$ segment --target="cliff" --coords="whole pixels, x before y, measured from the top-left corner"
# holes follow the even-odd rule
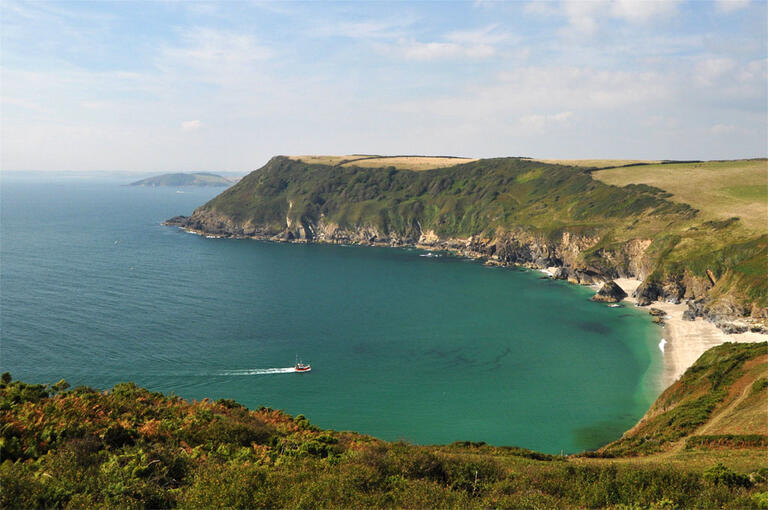
[[[738,221],[716,222],[700,218],[697,210],[684,203],[673,202],[666,191],[646,185],[612,186],[592,178],[589,168],[570,167],[517,158],[486,159],[420,172],[391,167],[357,167],[353,161],[342,164],[313,164],[285,157],[276,157],[188,216],[169,219],[167,224],[210,235],[301,242],[351,243],[396,246],[409,245],[448,250],[499,265],[519,264],[535,267],[557,267],[557,276],[581,284],[599,283],[619,277],[635,277],[645,280],[636,297],[644,305],[656,300],[689,301],[692,313],[726,325],[723,319],[750,316],[757,322],[768,317],[768,284],[763,276],[768,273],[768,233],[744,231]]]

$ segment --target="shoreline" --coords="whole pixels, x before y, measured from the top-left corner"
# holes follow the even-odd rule
[[[683,312],[689,308],[685,303],[676,304],[657,300],[646,307],[638,307],[632,295],[643,281],[636,278],[617,278],[613,280],[629,295],[623,301],[631,304],[637,308],[657,308],[665,312],[662,340],[658,347],[662,352],[662,367],[660,377],[661,390],[663,391],[680,378],[687,369],[708,349],[727,342],[740,343],[752,343],[768,341],[768,335],[749,331],[743,333],[731,334],[725,333],[714,324],[700,317],[692,321],[682,320]],[[553,279],[556,267],[541,268],[533,264],[503,264],[482,255],[448,246],[416,243],[399,245],[394,245],[390,243],[374,242],[367,244],[348,242],[353,245],[388,247],[410,247],[426,251],[447,251],[455,255],[475,260],[484,260],[486,265],[506,267],[522,267],[540,272]],[[284,240],[266,236],[224,236],[164,222],[165,226],[174,226],[188,233],[199,235],[206,238],[228,238],[260,240],[272,242],[305,243],[309,240]],[[598,290],[603,283],[594,283],[590,285],[574,284]],[[344,244],[334,242],[314,240],[323,244]]]
[[[645,309],[656,308],[662,310],[666,313],[661,342],[659,348],[663,345],[662,355],[663,359],[663,366],[661,375],[663,390],[668,387],[680,378],[687,369],[708,349],[727,342],[740,343],[749,343],[764,342],[768,340],[768,336],[754,332],[747,332],[735,334],[729,334],[725,333],[712,323],[700,317],[692,321],[682,320],[683,312],[688,309],[686,303],[676,304],[668,302],[656,301],[647,307],[637,307],[636,299],[631,296],[635,290],[642,282],[633,278],[618,278],[614,280],[629,296],[622,301],[630,303],[636,307]]]

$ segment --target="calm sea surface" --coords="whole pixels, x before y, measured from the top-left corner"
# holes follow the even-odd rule
[[[251,407],[264,405],[304,414],[319,427],[359,431],[387,439],[429,444],[468,440],[526,447],[548,452],[572,452],[594,447],[616,438],[640,418],[659,391],[659,332],[644,312],[589,302],[590,290],[540,278],[540,273],[498,268],[450,256],[426,257],[424,252],[406,249],[278,244],[246,240],[208,239],[160,225],[165,218],[190,212],[222,190],[214,189],[137,188],[121,186],[126,180],[49,176],[37,179],[6,174],[2,178],[0,368],[27,382],[54,382],[65,377],[71,384],[105,388],[129,380],[156,391],[171,392],[187,398],[233,398]],[[296,354],[313,364],[310,374],[269,373],[293,365]]]

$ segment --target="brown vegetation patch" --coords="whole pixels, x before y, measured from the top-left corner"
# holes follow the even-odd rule
[[[353,155],[300,155],[296,156],[286,156],[290,159],[310,164],[316,164],[334,166],[355,166],[363,168],[384,168],[393,167],[400,170],[422,171],[448,167],[475,161],[477,159],[456,157],[408,156]]]

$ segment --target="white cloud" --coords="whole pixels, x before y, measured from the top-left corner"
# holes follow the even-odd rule
[[[573,112],[568,111],[547,115],[539,115],[539,114],[524,116],[519,119],[520,124],[523,128],[543,132],[549,128],[555,127],[559,125],[567,124],[573,116]]]
[[[717,9],[722,12],[730,12],[738,10],[743,9],[749,6],[751,0],[716,0]]]
[[[508,32],[503,30],[499,30],[499,24],[494,24],[489,26],[468,30],[461,30],[449,32],[444,36],[446,40],[461,44],[474,45],[488,45],[497,44],[510,41],[514,37]]]
[[[644,23],[652,19],[676,14],[678,6],[680,0],[615,0],[612,4],[611,12],[614,17],[624,19],[630,22],[637,23]]]
[[[495,47],[486,44],[470,45],[463,45],[451,42],[431,42],[427,43],[413,42],[409,42],[401,45],[398,49],[404,58],[411,60],[422,60],[420,61],[458,58],[480,59],[489,57],[495,55]]]
[[[24,98],[18,97],[6,96],[2,96],[0,99],[0,104],[7,106],[13,106],[31,110],[39,112],[44,112],[46,111],[42,106],[35,102]]]
[[[318,37],[327,37],[338,36],[356,39],[372,40],[391,39],[396,39],[404,37],[407,35],[405,31],[406,27],[410,26],[414,21],[409,18],[395,20],[370,20],[354,22],[346,22],[334,23],[330,22],[314,26],[310,31],[311,35]]]
[[[460,59],[485,59],[498,54],[498,47],[503,44],[510,44],[520,40],[509,32],[499,29],[499,25],[493,24],[486,26],[472,29],[451,31],[445,34],[436,41],[423,42],[402,38],[394,45],[382,46],[383,51],[410,60],[424,61],[435,60]]]
[[[203,123],[199,120],[190,120],[181,122],[181,127],[182,131],[187,131],[185,132],[197,130],[202,127]]]
[[[734,125],[726,124],[716,124],[710,128],[710,132],[715,135],[721,135],[734,133],[736,131],[736,127]]]
[[[597,18],[601,13],[606,11],[606,2],[603,0],[597,0],[589,2],[582,1],[566,2],[561,4],[563,10],[567,18],[571,28],[577,32],[588,35],[594,34],[598,27]]]
[[[166,47],[163,51],[164,57],[192,66],[208,66],[212,65],[221,66],[241,65],[271,58],[275,54],[271,49],[258,43],[255,37],[249,34],[216,30],[208,28],[198,28],[184,31],[183,39],[186,44],[180,47]]]
[[[532,14],[544,16],[563,16],[567,19],[569,26],[568,32],[590,36],[594,34],[606,23],[614,23],[617,19],[633,24],[645,24],[653,20],[676,15],[678,11],[678,6],[681,0],[562,0],[559,4],[540,2],[531,2],[525,7],[525,12]]]
[[[543,16],[554,16],[560,13],[558,6],[554,2],[545,0],[531,0],[524,6],[524,13],[529,14]]]
[[[519,37],[515,37],[507,31],[500,29],[498,24],[494,24],[476,28],[450,31],[432,41],[423,42],[409,37],[400,37],[396,42],[379,44],[377,48],[381,53],[408,60],[421,61],[459,59],[485,59],[499,54],[499,47],[503,45],[509,46],[519,41]],[[516,55],[527,56],[518,48]]]
[[[707,86],[712,85],[721,78],[729,74],[738,66],[734,60],[727,58],[707,58],[697,63],[695,67],[695,80],[701,85]]]

